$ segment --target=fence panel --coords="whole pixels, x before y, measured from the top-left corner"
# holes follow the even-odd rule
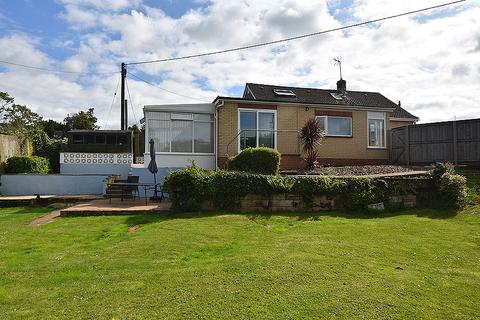
[[[433,123],[414,125],[392,129],[391,162],[398,164],[430,164],[436,162],[450,162],[462,164],[480,164],[480,119],[467,120]]]

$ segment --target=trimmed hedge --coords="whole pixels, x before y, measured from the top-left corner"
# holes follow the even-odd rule
[[[15,156],[7,159],[6,163],[5,172],[8,173],[35,173],[46,174],[50,172],[50,168],[49,159],[37,156]]]
[[[247,148],[243,150],[237,155],[228,159],[227,166],[228,170],[234,171],[238,171],[262,174],[274,175],[278,174],[281,156],[277,150],[270,148],[260,147],[258,148]]]
[[[432,199],[436,199],[440,196],[450,199],[444,206],[456,206],[461,202],[464,192],[464,181],[456,175],[452,176],[445,174],[442,187],[438,188],[433,179],[420,178],[398,179],[344,178],[325,176],[277,176],[218,170],[204,170],[194,165],[184,169],[175,171],[165,179],[165,188],[169,192],[173,210],[182,211],[195,211],[200,209],[203,202],[211,201],[215,208],[230,210],[238,208],[242,198],[248,194],[256,194],[266,196],[277,194],[299,194],[307,204],[312,203],[314,196],[323,195],[339,198],[344,207],[349,210],[366,210],[369,204],[387,201],[389,197],[394,195],[417,194],[419,202],[424,204],[433,205]]]

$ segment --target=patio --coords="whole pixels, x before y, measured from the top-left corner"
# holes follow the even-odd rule
[[[61,210],[60,216],[72,216],[95,215],[112,215],[133,214],[149,212],[167,211],[170,210],[170,203],[167,199],[160,202],[154,202],[148,201],[148,204],[145,203],[145,198],[140,197],[140,198],[124,200],[124,201],[115,198],[110,201],[109,199],[105,199],[95,200],[75,205]]]

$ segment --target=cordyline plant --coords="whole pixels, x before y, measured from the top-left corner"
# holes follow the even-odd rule
[[[324,133],[319,124],[314,117],[308,119],[300,131],[300,138],[303,152],[305,156],[306,168],[308,170],[312,170],[316,168],[318,164],[317,160],[318,156],[318,152],[317,149],[324,135]]]

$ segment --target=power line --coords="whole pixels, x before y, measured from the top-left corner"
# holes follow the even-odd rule
[[[214,55],[249,49],[281,43],[324,34],[347,29],[361,26],[404,16],[418,13],[443,7],[467,1],[465,0],[459,0],[451,2],[402,13],[385,17],[344,26],[326,30],[306,34],[287,38],[244,46],[228,49],[196,54],[170,58],[126,63],[126,65],[136,65],[152,63],[156,63],[180,60]]]
[[[137,119],[135,114],[135,110],[133,105],[133,101],[130,94],[128,83],[129,82],[125,79],[127,81],[125,81],[128,94],[128,95],[130,102],[130,107],[131,105],[133,115],[135,120],[135,124],[139,123],[137,121]],[[127,126],[128,128],[128,123]]]
[[[76,74],[83,74],[88,75],[93,74],[104,75],[108,75],[118,73],[116,72],[81,72],[69,71],[57,70],[40,67],[33,66],[17,63],[1,60],[0,59],[0,63],[10,65],[26,68],[31,69],[37,70],[54,73]]]
[[[112,108],[115,102],[118,89],[120,82],[120,77],[119,77],[113,96],[111,104],[109,110],[106,125],[106,127],[108,127],[108,123],[109,121]]]
[[[210,101],[208,101],[185,95],[171,91],[167,89],[161,87],[150,82],[135,75],[130,72],[129,75],[130,75],[138,80],[143,82],[149,85],[164,91],[169,93],[172,94],[183,97],[199,101],[203,102],[210,103]]]

